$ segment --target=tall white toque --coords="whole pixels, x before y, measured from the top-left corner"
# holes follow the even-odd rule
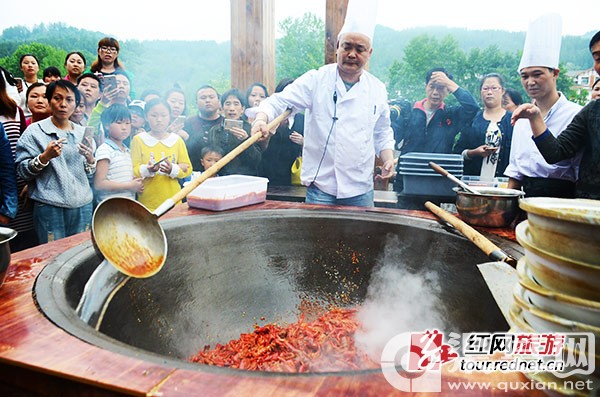
[[[562,20],[560,14],[546,14],[530,22],[525,41],[522,57],[518,69],[519,73],[524,68],[536,66],[540,67],[559,68],[559,62],[561,43]]]
[[[377,6],[377,0],[349,0],[346,13],[344,24],[338,35],[338,41],[343,33],[360,33],[368,37],[372,45],[376,22]]]

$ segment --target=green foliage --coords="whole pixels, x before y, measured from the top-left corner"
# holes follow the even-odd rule
[[[34,54],[39,62],[40,72],[39,76],[41,77],[41,73],[45,67],[56,66],[58,67],[63,65],[66,53],[64,50],[45,44],[35,42],[33,43],[20,45],[12,55],[4,58],[0,59],[0,66],[4,67],[13,73],[17,77],[23,77],[23,73],[20,69],[20,59],[23,54]],[[64,73],[64,66],[62,70]]]
[[[289,77],[295,78],[309,70],[318,68],[324,64],[324,33],[325,31],[324,22],[314,14],[309,12],[304,14],[300,19],[288,17],[279,24],[279,28],[283,33],[283,37],[276,42],[276,81]]]

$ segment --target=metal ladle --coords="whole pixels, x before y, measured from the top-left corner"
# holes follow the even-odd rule
[[[143,205],[135,200],[118,197],[109,198],[101,202],[94,211],[92,222],[92,238],[95,245],[107,261],[113,265],[116,269],[130,277],[139,278],[149,277],[160,271],[166,260],[168,243],[164,232],[157,219],[167,212],[205,180],[214,175],[225,165],[259,140],[262,134],[255,134],[243,142],[171,197],[163,202],[158,208],[151,212]],[[291,110],[287,110],[267,125],[267,130],[271,131],[289,116]]]
[[[430,167],[443,176],[447,177],[448,178],[457,184],[464,189],[464,190],[477,195],[481,195],[482,193],[473,189],[470,187],[465,183],[434,162],[430,160],[429,165]]]

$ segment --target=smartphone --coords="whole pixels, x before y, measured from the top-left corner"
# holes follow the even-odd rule
[[[84,137],[83,143],[87,145],[94,140],[95,134],[95,128],[90,126],[86,126],[85,128]]]
[[[170,156],[167,156],[163,158],[154,163],[154,167],[155,166],[168,159],[169,159]]]
[[[110,90],[111,90],[117,87],[117,80],[115,75],[105,75],[102,79],[103,85],[105,89]]]
[[[243,122],[242,120],[226,119],[224,121],[224,128],[229,130],[234,127],[241,128],[243,128]]]

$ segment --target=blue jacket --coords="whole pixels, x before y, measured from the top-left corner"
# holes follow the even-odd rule
[[[466,90],[459,87],[453,94],[459,102],[459,106],[447,106],[443,104],[434,114],[431,120],[427,124],[427,117],[424,107],[425,99],[417,102],[411,108],[410,103],[404,100],[390,102],[391,109],[397,109],[397,114],[392,113],[392,126],[397,147],[401,154],[412,152],[435,153],[452,153],[455,137],[464,127],[470,125],[473,118],[479,111],[479,107],[474,97]]]
[[[18,206],[18,195],[16,177],[16,168],[14,159],[10,144],[2,123],[0,123],[0,214],[12,219],[16,217]]]

